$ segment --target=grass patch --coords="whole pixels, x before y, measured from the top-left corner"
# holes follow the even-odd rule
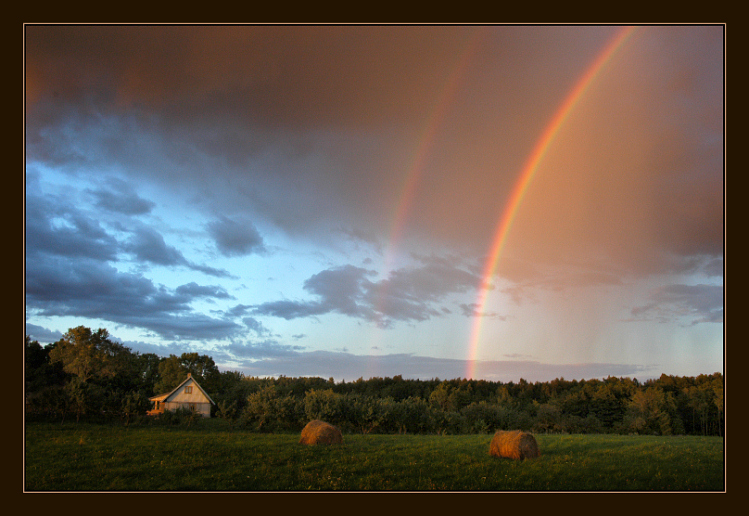
[[[332,446],[299,446],[299,434],[258,434],[235,430],[214,419],[192,427],[130,427],[84,424],[26,423],[25,484],[28,491],[292,491],[319,490],[329,491],[432,490],[465,491],[617,491],[640,490],[671,491],[721,491],[725,489],[723,439],[718,437],[675,436],[671,437],[600,435],[536,435],[542,456],[522,462],[492,457],[488,454],[491,435],[344,435],[344,444]]]

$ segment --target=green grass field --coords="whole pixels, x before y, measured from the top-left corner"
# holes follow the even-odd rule
[[[209,420],[193,428],[146,426],[125,427],[112,425],[27,423],[25,431],[25,490],[30,491],[294,491],[316,490],[377,491],[387,490],[414,491],[438,490],[455,491],[724,491],[723,438],[715,437],[678,436],[670,437],[601,435],[536,435],[543,456],[522,462],[492,457],[488,452],[491,435],[438,436],[434,435],[344,435],[344,444],[335,446],[299,446],[299,434],[259,434],[231,429],[220,420]]]

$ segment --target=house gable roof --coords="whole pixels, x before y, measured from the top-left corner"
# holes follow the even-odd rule
[[[192,380],[193,383],[213,405],[217,405],[206,392],[199,384],[194,378],[193,379],[189,372],[187,378],[171,391],[169,393],[163,394],[149,398],[150,401],[166,401],[174,394],[179,391],[182,386],[190,380]]]

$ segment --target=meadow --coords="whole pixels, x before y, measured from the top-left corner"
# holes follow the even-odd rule
[[[25,490],[35,491],[435,491],[724,491],[724,440],[719,437],[683,436],[645,436],[536,434],[542,457],[524,461],[496,458],[487,454],[492,435],[380,435],[346,434],[342,446],[299,446],[299,433],[261,434],[234,429],[219,420],[208,420],[192,427],[125,426],[82,423],[27,423],[25,430]]]

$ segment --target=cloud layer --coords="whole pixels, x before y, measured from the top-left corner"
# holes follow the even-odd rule
[[[201,186],[196,201],[220,207],[225,214],[210,226],[222,253],[236,253],[262,246],[251,226],[230,227],[231,210],[249,209],[289,232],[323,231],[336,218],[349,232],[374,232],[381,241],[390,237],[381,231],[397,208],[403,177],[411,172],[419,145],[429,145],[421,183],[408,212],[407,234],[439,239],[444,242],[480,250],[491,237],[500,209],[493,200],[503,200],[532,145],[570,86],[613,32],[603,27],[528,27],[36,27],[27,28],[28,156],[60,163],[96,162],[128,169],[129,176],[161,181],[170,188],[184,189],[189,181]],[[721,27],[642,29],[584,100],[548,160],[556,166],[542,168],[521,216],[524,254],[544,243],[539,259],[596,245],[608,258],[638,269],[644,254],[720,254],[722,244],[722,122]],[[451,72],[462,89],[448,97]],[[664,50],[641,59],[656,44]],[[585,51],[568,52],[563,45],[577,45]],[[137,202],[124,209],[145,209]],[[506,59],[492,62],[498,51]]]
[[[713,362],[721,358],[716,329],[724,322],[724,30],[722,26],[640,26],[590,85],[548,149],[518,209],[494,277],[481,277],[501,216],[520,171],[559,106],[619,28],[612,26],[111,26],[31,25],[25,27],[26,114],[25,227],[25,279],[27,326],[42,335],[55,335],[62,320],[108,321],[125,329],[145,348],[195,345],[237,360],[266,360],[246,367],[288,368],[288,375],[321,352],[381,341],[385,331],[395,361],[449,371],[465,357],[470,326],[479,319],[487,335],[482,344],[489,374],[512,374],[488,352],[497,341],[513,348],[507,353],[538,358],[551,345],[557,355],[574,354],[603,372],[646,362],[621,353],[653,328],[704,340]],[[425,334],[441,353],[436,361],[423,360]],[[479,289],[487,283],[492,289],[486,307],[477,304]],[[319,325],[327,325],[337,348],[320,337]],[[332,355],[333,359],[356,365],[358,354]],[[589,369],[561,365],[558,370],[584,375]],[[526,366],[541,373],[541,361]],[[353,333],[340,336],[339,323]]]

